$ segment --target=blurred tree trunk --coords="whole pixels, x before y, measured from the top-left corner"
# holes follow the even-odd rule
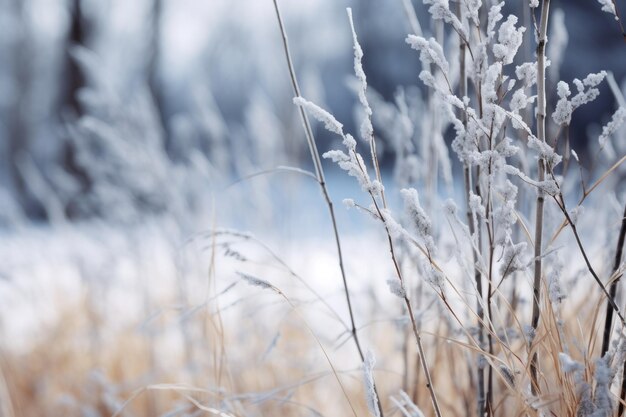
[[[77,98],[77,93],[84,85],[85,79],[79,67],[70,55],[70,49],[76,46],[85,45],[85,30],[83,22],[82,13],[81,0],[71,0],[70,9],[71,20],[69,30],[66,50],[67,70],[67,77],[66,75],[67,85],[64,100],[65,100],[64,107],[71,110],[76,116],[80,116],[82,110],[79,102]]]
[[[150,37],[147,68],[148,85],[154,102],[156,113],[164,134],[165,140],[165,145],[169,147],[168,138],[169,138],[168,131],[166,97],[163,86],[161,66],[161,33],[163,9],[163,0],[153,0],[151,18],[151,26],[149,29]]]
[[[78,93],[85,85],[85,77],[81,69],[70,53],[73,48],[87,45],[87,23],[83,17],[82,0],[69,0],[68,6],[71,17],[65,49],[65,63],[64,90],[61,95],[61,123],[73,123],[81,117],[84,111],[78,98]],[[78,164],[75,145],[72,140],[65,138],[61,151],[61,163],[64,169],[73,179],[77,181],[83,191],[89,189],[90,181],[85,169]],[[71,200],[65,208],[67,217],[73,218],[78,214]]]
[[[24,174],[22,162],[27,156],[31,142],[30,119],[32,99],[32,82],[35,70],[30,59],[34,46],[32,40],[31,27],[26,15],[28,0],[15,0],[11,3],[15,17],[19,22],[19,31],[12,46],[13,63],[12,72],[12,77],[15,83],[15,95],[11,104],[12,106],[7,115],[8,135],[8,148],[10,180],[13,186],[16,199],[28,217],[40,219],[46,217],[43,208],[29,188],[27,178]]]

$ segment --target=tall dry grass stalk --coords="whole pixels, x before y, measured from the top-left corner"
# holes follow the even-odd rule
[[[546,144],[546,77],[545,73],[546,63],[546,49],[548,25],[548,20],[550,9],[550,0],[542,0],[537,49],[537,139]],[[543,234],[545,191],[540,187],[537,191],[536,212],[535,218],[534,253],[533,306],[531,327],[536,331],[539,324],[542,280]],[[537,352],[533,350],[531,341],[530,351],[533,352],[530,368],[532,393],[536,395],[541,391],[538,378],[539,366]],[[538,161],[538,182],[545,181],[546,162],[541,156]]]
[[[316,178],[321,190],[328,209],[331,220],[341,275],[350,319],[352,336],[361,362],[365,362],[365,357],[358,334],[345,270],[342,250],[333,203],[328,192],[324,172],[311,126],[304,108],[299,107],[299,112],[304,128],[308,146],[315,169]],[[288,38],[280,12],[278,0],[273,0],[274,7],[281,34],[285,56],[287,62],[290,79],[295,97],[302,97],[290,52],[288,42]],[[375,382],[374,383],[374,390],[376,394],[376,399],[377,407],[381,417],[384,416],[383,409]],[[376,154],[375,143],[371,147],[372,155]],[[380,176],[379,168],[377,166],[377,175]]]

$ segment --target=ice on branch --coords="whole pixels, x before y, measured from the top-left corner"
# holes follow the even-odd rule
[[[323,154],[323,157],[331,160],[336,163],[351,176],[356,178],[364,191],[370,193],[375,196],[379,196],[383,190],[383,186],[379,181],[370,179],[365,163],[362,157],[356,150],[356,140],[349,134],[343,134],[343,125],[334,118],[330,113],[313,103],[308,101],[301,97],[296,97],[293,102],[304,109],[316,119],[324,124],[326,129],[341,136],[343,140],[343,144],[346,148],[348,153],[338,150],[332,150]]]
[[[561,155],[557,154],[551,146],[545,142],[541,141],[535,137],[529,137],[528,142],[528,146],[529,148],[537,151],[542,159],[551,167],[554,167],[560,163],[562,159]]]
[[[503,64],[511,64],[523,40],[523,33],[527,30],[523,27],[516,28],[515,26],[518,20],[516,16],[512,15],[509,15],[506,21],[501,24],[498,33],[498,42],[493,47],[493,52],[496,59],[501,60]]]
[[[356,32],[354,26],[352,15],[352,11],[349,7],[347,11],[349,18],[350,25],[352,33],[354,48],[354,67],[355,75],[359,81],[358,98],[365,112],[365,117],[361,126],[361,135],[363,139],[368,142],[374,140],[374,132],[371,118],[372,116],[372,111],[366,95],[367,89],[367,81],[365,73],[362,66],[363,51],[358,41]]]
[[[392,278],[387,280],[387,283],[392,294],[400,298],[405,298],[406,296],[406,291],[401,282],[398,278]]]
[[[498,96],[497,92],[499,87],[498,84],[502,71],[502,62],[496,62],[488,67],[488,68],[484,75],[483,84],[483,89],[482,93],[484,98],[486,102],[498,102]]]
[[[603,81],[606,76],[606,71],[601,71],[600,73],[590,74],[583,80],[573,79],[578,93],[569,100],[568,98],[571,94],[570,87],[566,82],[560,81],[557,86],[557,94],[559,98],[555,110],[552,115],[553,120],[560,125],[570,125],[572,114],[577,108],[594,100],[599,96],[599,90],[595,87]]]
[[[517,66],[515,72],[518,79],[524,81],[525,87],[530,87],[536,83],[537,79],[537,67],[536,62],[527,62]]]
[[[343,125],[334,118],[330,113],[313,103],[301,97],[295,97],[293,100],[294,103],[304,109],[316,119],[324,124],[326,129],[343,137]]]
[[[410,235],[394,218],[389,209],[381,208],[379,210],[382,217],[380,220],[382,220],[390,236],[395,239],[404,238]],[[373,205],[371,209],[372,214],[377,210]]]
[[[417,191],[413,188],[403,189],[400,191],[403,198],[406,212],[411,223],[420,238],[424,243],[430,253],[434,253],[434,241],[432,235],[432,222],[423,209],[420,203]]]
[[[525,93],[523,89],[521,88],[514,92],[512,97],[509,103],[509,107],[514,114],[519,114],[519,111],[525,109],[530,103],[534,102],[535,96],[529,98]]]
[[[440,68],[444,73],[448,73],[449,69],[449,65],[445,57],[441,45],[432,37],[428,40],[422,37],[414,35],[407,35],[406,41],[412,48],[420,52],[420,60],[424,68],[432,64],[433,64]]]
[[[422,262],[422,270],[424,275],[424,279],[437,290],[443,293],[444,291],[445,278],[444,274],[433,266],[427,259]]]
[[[559,98],[555,110],[552,115],[553,120],[559,125],[568,125],[571,121],[571,116],[573,111],[573,107],[571,103],[568,98],[571,94],[569,87],[567,83],[563,81],[559,81],[557,88],[557,94]]]
[[[520,65],[516,66],[515,73],[518,80],[523,81],[526,88],[532,87],[537,81],[537,61],[533,62],[526,62]],[[551,60],[545,60],[545,68],[548,68],[551,64]]]
[[[515,206],[517,199],[518,188],[508,180],[506,180],[505,184],[498,189],[503,201],[501,205],[497,206],[493,211],[493,215],[495,227],[494,228],[497,232],[496,239],[496,243],[502,245],[509,239],[512,234],[512,226],[517,222],[517,215]]]
[[[495,30],[496,24],[504,17],[501,13],[502,8],[505,4],[504,1],[500,3],[492,6],[488,14],[487,33],[487,37],[486,41],[488,44],[495,35]]]
[[[434,20],[442,20],[445,22],[450,24],[463,38],[467,38],[465,31],[461,22],[456,16],[450,9],[448,0],[424,0],[424,4],[430,5],[428,10]]]
[[[598,0],[602,7],[601,10],[608,13],[612,14],[614,16],[615,20],[619,20],[619,18],[618,18],[613,0]]]
[[[525,182],[541,190],[549,195],[554,196],[558,195],[560,192],[560,185],[556,181],[552,179],[548,179],[543,181],[536,181],[526,175],[517,168],[507,164],[504,168],[505,172],[510,175],[514,175],[518,177]]]
[[[561,284],[561,278],[564,266],[557,254],[552,256],[554,259],[552,270],[548,276],[548,292],[549,298],[552,304],[554,309],[559,305],[566,296],[562,289]]]
[[[352,208],[356,207],[356,204],[354,200],[352,199],[347,198],[342,200],[343,204],[348,208]]]
[[[471,19],[475,26],[479,26],[480,22],[479,21],[479,10],[482,5],[482,0],[467,0],[462,2],[461,2],[465,15]]]
[[[368,173],[362,156],[356,152],[356,142],[350,134],[345,134],[343,142],[348,151],[348,154],[340,150],[331,150],[323,154],[324,158],[329,159],[338,164],[340,168],[347,172],[351,176],[355,177],[364,191],[377,196],[382,192],[383,188],[382,184],[375,180],[371,180]]]
[[[502,263],[500,269],[500,274],[504,277],[516,271],[522,271],[527,268],[527,264],[523,256],[527,246],[526,242],[521,242],[516,244],[510,243],[504,247],[504,251],[502,257]]]
[[[376,362],[373,354],[371,351],[367,351],[363,365],[364,379],[366,400],[368,408],[373,417],[380,417],[380,412],[378,406],[378,399],[375,387],[373,372],[374,367]]]
[[[626,117],[626,107],[619,107],[617,111],[613,115],[609,123],[608,123],[603,127],[601,135],[599,137],[599,142],[601,146],[605,146],[610,136],[616,132],[623,123]]]
[[[537,8],[539,5],[539,0],[529,0],[529,7],[532,8]]]

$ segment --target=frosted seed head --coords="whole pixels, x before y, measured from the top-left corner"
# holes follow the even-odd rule
[[[245,273],[239,272],[236,273],[247,283],[252,286],[256,286],[261,288],[264,289],[273,289],[273,286],[268,282],[264,280]]]
[[[623,123],[626,118],[626,107],[619,107],[617,111],[613,115],[610,121],[603,127],[601,135],[599,137],[599,142],[602,147],[606,146],[607,143],[611,135],[615,133]]]
[[[432,225],[431,221],[421,206],[417,191],[413,187],[408,189],[402,189],[401,194],[404,200],[405,208],[410,219],[418,234],[421,237],[431,236],[432,230]]]
[[[620,20],[619,19],[616,12],[615,6],[612,0],[598,0],[602,7],[601,10],[608,13],[613,15],[616,20]]]
[[[308,101],[301,97],[295,97],[293,100],[295,104],[303,108],[316,119],[324,124],[326,129],[343,137],[343,125],[334,118],[330,113],[313,103]]]
[[[559,81],[557,85],[557,94],[559,98],[565,98],[570,96],[571,92],[568,83],[567,83],[563,81]]]
[[[498,33],[498,43],[493,46],[493,52],[496,59],[500,60],[505,64],[511,64],[523,40],[523,33],[527,30],[523,27],[516,28],[515,26],[518,20],[516,16],[510,14],[507,19],[500,27]]]
[[[395,278],[392,278],[386,281],[392,294],[400,298],[405,298],[406,296],[406,291],[399,279]]]
[[[582,364],[574,360],[567,354],[561,351],[558,355],[562,370],[567,373],[575,372],[584,369]]]
[[[363,366],[364,380],[366,400],[370,413],[375,417],[380,417],[380,412],[378,408],[378,398],[376,392],[373,373],[373,370],[376,362],[373,354],[371,351],[367,351],[364,361]]]

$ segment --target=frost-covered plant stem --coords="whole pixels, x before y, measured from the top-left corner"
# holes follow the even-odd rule
[[[331,218],[339,265],[343,283],[350,320],[352,336],[362,364],[365,360],[365,356],[362,349],[355,322],[351,299],[349,291],[343,259],[342,249],[337,224],[333,203],[330,197],[326,184],[324,173],[319,154],[308,118],[304,109],[302,106],[298,106],[305,133],[308,146],[314,166],[317,181],[319,184]],[[278,0],[273,0],[274,7],[276,14],[281,34],[283,46],[293,90],[295,96],[300,98],[301,94],[290,53],[286,31],[283,22],[279,9]],[[377,405],[380,415],[380,417],[384,417],[382,406],[375,382],[374,383],[374,388]]]
[[[588,270],[604,294],[607,298],[608,304],[620,320],[622,326],[626,327],[626,320],[604,284],[603,284],[595,270],[591,264],[583,245],[575,223],[572,219],[565,204],[565,200],[561,192],[559,195],[554,197],[555,202],[565,217],[574,235],[577,244]]]
[[[623,247],[626,236],[626,205],[622,218],[621,225],[612,272],[612,276],[617,272],[621,264]],[[613,309],[610,303],[608,302],[606,312],[603,339],[602,350],[601,352],[602,356],[608,351],[611,333],[613,318]],[[615,301],[617,286],[620,276],[618,276],[613,278],[610,287],[610,298]]]
[[[478,328],[478,341],[481,348],[483,348],[484,344],[485,335],[483,323],[484,323],[482,276],[478,266],[478,253],[472,248],[472,257],[474,268],[474,276],[477,294],[476,312],[479,320]],[[470,205],[470,196],[472,189],[472,178],[471,169],[469,161],[465,161],[463,171],[464,176],[466,213],[469,230],[471,237],[475,236],[476,231],[474,225],[473,217]],[[480,365],[483,361],[480,358],[476,367],[477,389],[477,416],[483,416],[485,408],[485,377],[484,366]],[[459,57],[460,63],[459,89],[460,97],[466,97],[468,93],[467,81],[466,52],[467,44],[461,40],[459,45],[460,51]],[[466,110],[461,110],[461,118],[464,130],[466,130],[468,119]],[[457,11],[459,20],[463,21],[461,2],[459,2]]]
[[[382,184],[382,177],[378,158],[374,133],[371,120],[371,109],[366,95],[367,83],[365,74],[363,70],[362,63],[363,52],[357,38],[356,32],[352,16],[352,11],[349,7],[347,11],[352,33],[355,53],[355,59],[354,66],[357,77],[361,83],[361,89],[359,95],[359,99],[364,108],[366,119],[362,127],[364,138],[369,143],[372,162],[374,168],[377,181]],[[386,210],[387,204],[384,188],[380,190],[383,206]]]
[[[429,392],[435,413],[436,417],[442,417],[438,401],[435,393],[429,368],[425,355],[420,333],[416,322],[412,304],[405,291],[403,298],[408,313],[418,349],[419,358],[426,381],[426,385]],[[379,217],[382,221],[387,235],[388,243],[394,269],[402,287],[405,287],[405,281],[396,255],[392,237],[389,227],[385,221],[385,218],[373,193],[369,191],[375,209]]]
[[[623,215],[614,264],[613,273],[615,273],[620,266],[622,258],[624,244],[626,236],[626,205],[625,207]],[[620,398],[617,416],[622,416],[624,409],[624,403],[626,400],[626,368],[625,366],[622,376],[622,383],[620,393]],[[612,325],[612,317],[613,311],[611,307],[607,305],[607,316],[605,324],[605,334],[604,339],[610,339],[610,332]],[[619,277],[616,277],[611,285],[611,289],[610,293],[612,298],[614,299],[616,294],[617,284]],[[606,335],[608,327],[609,336]],[[605,351],[603,341],[603,354]]]
[[[546,80],[545,67],[548,20],[550,5],[550,0],[543,0],[541,14],[537,50],[537,136],[538,140],[544,143],[546,142],[545,130],[546,122],[546,91],[545,84]],[[535,252],[533,290],[533,306],[531,327],[536,330],[539,324],[542,268],[542,247],[543,221],[545,193],[540,187],[537,192],[536,214],[535,225]],[[539,390],[538,373],[538,356],[535,351],[532,356],[530,367],[531,379],[531,390],[534,395],[538,394]],[[546,168],[544,159],[540,156],[538,162],[538,181],[542,183],[545,179]]]

